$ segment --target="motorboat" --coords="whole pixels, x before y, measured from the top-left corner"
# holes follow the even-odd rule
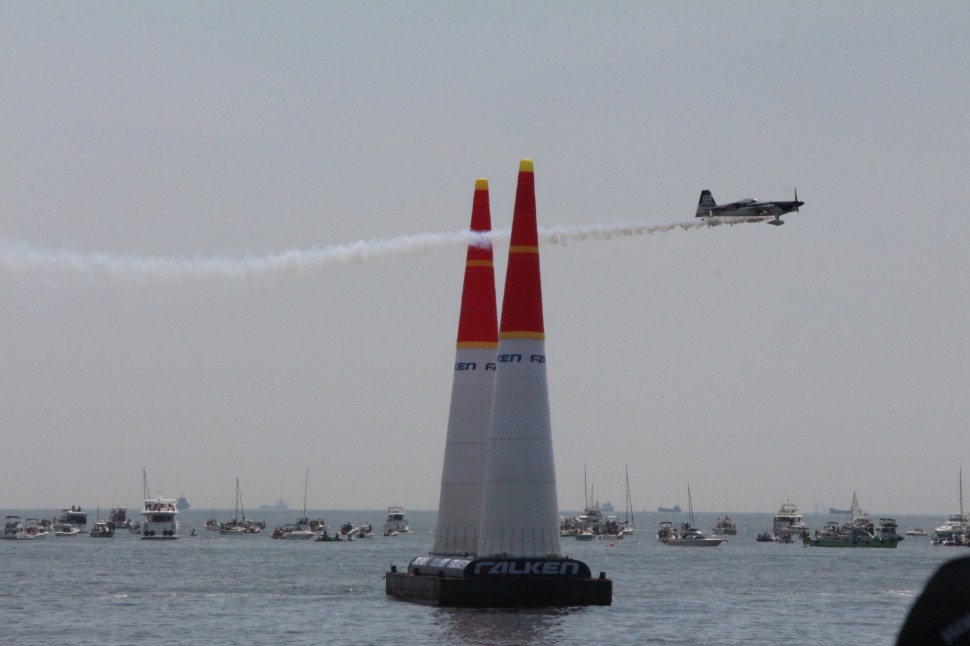
[[[127,508],[121,507],[116,507],[111,509],[107,523],[108,522],[112,529],[130,529],[131,526],[131,522],[128,517],[128,512]]]
[[[583,542],[591,541],[595,540],[596,536],[591,529],[586,529],[579,532],[574,535],[575,540]]]
[[[587,530],[595,534],[600,534],[604,520],[601,508],[598,501],[586,506],[583,513],[575,518],[575,525],[580,533]]]
[[[712,529],[714,534],[729,535],[737,535],[737,530],[736,525],[730,517],[726,515],[723,515],[718,517]]]
[[[178,512],[175,499],[158,498],[146,498],[142,512],[141,533],[142,539],[150,539],[154,540],[163,539],[178,539],[179,522],[177,518]]]
[[[705,536],[703,532],[695,527],[690,488],[688,482],[689,522],[680,524],[664,542],[667,545],[686,547],[713,547],[719,545],[726,540],[715,536]]]
[[[177,500],[172,498],[162,498],[160,495],[154,498],[149,497],[149,490],[147,476],[143,470],[144,501],[140,531],[143,540],[172,540],[177,539],[179,526]]]
[[[410,531],[406,513],[403,507],[395,505],[388,507],[387,514],[384,526],[384,535],[387,536],[397,535],[401,533],[406,533]]]
[[[830,547],[870,547],[893,548],[897,547],[899,541],[872,534],[863,524],[850,522],[841,525],[836,522],[830,521],[825,524],[822,530],[816,530],[814,536],[804,538],[803,543],[807,546]]]
[[[918,527],[911,530],[906,531],[905,535],[909,537],[925,537],[929,535],[922,527]]]
[[[0,535],[0,539],[7,540],[28,540],[46,537],[46,532],[41,533],[36,519],[28,519],[26,526],[19,515],[9,515],[5,517],[5,523],[3,531]]]
[[[970,531],[970,514],[962,511],[950,515],[948,520],[934,529],[932,544],[937,545],[964,545],[968,543],[968,531]]]
[[[667,545],[687,547],[712,547],[720,545],[725,539],[705,536],[702,531],[693,527],[688,523],[682,523],[675,538],[670,539],[666,541]]]
[[[964,511],[962,483],[962,467],[959,474],[959,493],[960,511],[950,515],[947,521],[935,528],[933,537],[931,545],[950,545],[957,546],[970,544],[970,514]]]
[[[773,524],[772,531],[776,539],[781,539],[786,533],[790,536],[808,529],[796,505],[787,499],[781,506],[773,518]]]
[[[341,525],[337,536],[341,540],[355,540],[358,536],[359,527],[348,521]]]
[[[110,538],[114,536],[115,530],[108,521],[96,521],[89,533],[90,537],[95,538]]]
[[[274,529],[270,538],[296,540],[306,540],[313,539],[317,532],[312,530],[305,524],[297,522],[283,525]]]
[[[325,527],[318,531],[313,540],[316,542],[339,542],[351,539],[345,537],[343,538],[338,534],[330,534],[328,530]]]
[[[769,530],[765,530],[756,536],[756,542],[778,542],[773,532]]]
[[[875,529],[874,535],[884,540],[898,542],[905,539],[898,534],[898,525],[895,519],[890,517],[884,517],[879,519]]]
[[[86,531],[87,521],[87,513],[82,511],[80,506],[73,506],[69,509],[63,509],[61,516],[57,518],[53,526],[55,536],[72,536],[82,532]]]
[[[599,536],[604,539],[611,539],[618,540],[623,539],[625,535],[624,530],[624,524],[618,520],[615,515],[608,515],[602,526],[601,525]]]
[[[665,543],[672,539],[677,537],[677,532],[673,525],[670,521],[663,521],[658,525],[657,536],[658,542]]]

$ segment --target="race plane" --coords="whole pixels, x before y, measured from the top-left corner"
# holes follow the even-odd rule
[[[805,203],[798,200],[796,188],[793,201],[774,201],[764,202],[749,198],[742,199],[731,203],[719,205],[715,202],[710,191],[705,188],[701,193],[696,213],[696,217],[702,218],[724,216],[729,217],[754,217],[761,216],[774,218],[767,222],[773,225],[781,225],[785,223],[779,217],[791,212],[799,212],[799,207]]]

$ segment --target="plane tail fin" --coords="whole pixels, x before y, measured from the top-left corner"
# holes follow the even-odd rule
[[[710,190],[704,189],[701,193],[696,213],[696,217],[705,217],[709,215],[712,208],[717,206],[717,205],[712,195]]]

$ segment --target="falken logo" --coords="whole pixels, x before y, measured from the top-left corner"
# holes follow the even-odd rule
[[[578,576],[580,572],[579,564],[575,562],[563,561],[479,561],[475,563],[473,575],[515,575],[538,576]]]

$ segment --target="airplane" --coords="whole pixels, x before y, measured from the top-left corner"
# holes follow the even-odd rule
[[[710,191],[705,188],[701,193],[696,213],[696,217],[704,218],[722,216],[732,217],[773,216],[767,223],[778,226],[785,223],[779,217],[793,211],[797,213],[804,202],[798,200],[796,188],[793,201],[778,201],[762,202],[749,197],[731,203],[719,205],[715,202]]]

